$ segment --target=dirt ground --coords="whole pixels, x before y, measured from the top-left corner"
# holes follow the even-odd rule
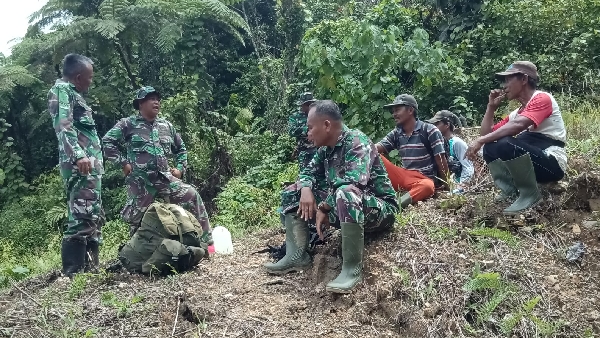
[[[312,268],[304,272],[280,277],[267,275],[261,265],[270,259],[267,254],[252,254],[268,244],[281,244],[285,236],[277,229],[264,231],[234,242],[235,253],[228,255],[215,255],[190,272],[165,278],[154,278],[124,273],[81,276],[72,282],[54,272],[22,282],[0,295],[0,336],[13,337],[316,337],[591,337],[600,335],[600,227],[595,223],[600,217],[590,206],[600,190],[598,175],[584,174],[575,179],[559,194],[545,192],[546,200],[533,214],[521,220],[506,222],[499,215],[501,207],[490,203],[491,196],[477,195],[461,200],[438,198],[410,208],[401,214],[394,230],[366,240],[364,280],[352,294],[340,296],[327,293],[324,285],[338,274],[341,262],[339,233],[335,233],[326,245],[317,247]],[[586,251],[581,260],[570,264],[565,258],[566,249],[579,240],[586,245]],[[495,235],[485,231],[494,228],[507,230]],[[485,286],[474,286],[486,276],[490,278]]]

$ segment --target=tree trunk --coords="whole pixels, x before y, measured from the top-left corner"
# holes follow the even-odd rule
[[[126,70],[129,79],[132,86],[133,90],[137,89],[139,86],[137,83],[137,77],[133,74],[130,63],[128,61],[122,46],[118,43],[120,42],[115,41],[114,44],[116,48],[119,55],[119,57],[122,63]]]

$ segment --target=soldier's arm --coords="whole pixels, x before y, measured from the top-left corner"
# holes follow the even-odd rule
[[[178,170],[182,173],[182,178],[187,168],[187,150],[184,142],[181,137],[179,133],[177,133],[175,129],[171,124],[171,129],[174,142],[173,143],[172,151],[175,156],[175,165]]]
[[[323,174],[324,169],[323,164],[323,152],[318,149],[308,166],[302,169],[299,175],[299,179],[298,181],[301,188],[308,187],[312,189],[316,184],[317,178],[324,179]]]
[[[288,134],[293,137],[298,138],[306,136],[308,132],[308,128],[305,122],[306,118],[305,114],[301,112],[297,112],[290,115],[288,119]]]
[[[344,158],[341,170],[343,176],[336,177],[333,182],[333,187],[326,199],[326,203],[331,207],[335,206],[336,202],[336,190],[352,185],[361,190],[365,189],[369,181],[372,163],[372,157],[377,156],[374,152],[374,148],[366,137],[355,136],[353,140],[352,148],[348,150],[345,154],[341,154]]]
[[[116,125],[107,132],[102,139],[104,156],[105,159],[116,164],[119,164],[122,168],[128,163],[127,159],[122,153],[119,148],[120,144],[124,142],[127,134],[128,126],[128,119],[124,118],[119,120]]]
[[[53,121],[53,125],[58,139],[59,147],[69,159],[71,163],[75,163],[80,159],[86,157],[86,154],[78,142],[78,137],[77,133],[73,128],[73,107],[71,103],[71,99],[66,88],[59,87],[55,87],[52,92],[49,104],[49,111]]]

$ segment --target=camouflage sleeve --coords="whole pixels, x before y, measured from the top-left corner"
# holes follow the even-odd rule
[[[51,91],[49,102],[49,111],[51,115],[55,131],[58,139],[59,147],[59,152],[62,152],[71,163],[75,163],[78,160],[86,157],[86,154],[78,142],[78,137],[77,133],[73,128],[73,111],[70,96],[66,88],[60,87],[54,87]]]
[[[175,163],[176,167],[183,175],[187,169],[187,150],[184,142],[179,133],[178,134],[173,125],[171,123],[170,127],[172,132],[173,139],[173,143],[172,150],[175,157]]]
[[[128,162],[126,157],[123,156],[118,146],[123,143],[127,134],[128,124],[128,118],[123,118],[112,128],[108,131],[102,139],[104,155],[105,159],[111,162],[121,165],[121,167],[125,166]]]
[[[308,131],[308,128],[305,122],[305,117],[302,112],[297,112],[289,116],[288,121],[288,134],[293,137],[300,138],[306,136]]]
[[[313,189],[316,183],[317,178],[319,175],[319,168],[323,168],[323,160],[324,156],[322,150],[318,149],[308,166],[304,167],[299,174],[299,180],[298,180],[300,188],[307,187]]]
[[[336,206],[336,191],[341,188],[351,185],[353,185],[359,189],[364,190],[368,183],[374,156],[376,156],[373,148],[367,139],[356,135],[353,139],[352,148],[342,155],[344,158],[343,166],[338,172],[343,173],[343,176],[336,177],[333,181],[333,188],[329,193],[325,201],[331,207]]]

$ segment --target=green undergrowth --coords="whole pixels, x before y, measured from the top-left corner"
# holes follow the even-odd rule
[[[492,271],[481,272],[479,265],[476,265],[470,278],[463,286],[463,290],[467,295],[467,300],[465,318],[467,322],[464,329],[473,336],[479,336],[487,331],[500,332],[505,336],[510,336],[520,331],[537,331],[540,337],[554,337],[564,325],[564,321],[560,319],[554,320],[547,320],[539,317],[535,310],[542,299],[539,295],[529,295],[515,283],[508,280],[499,273]]]

